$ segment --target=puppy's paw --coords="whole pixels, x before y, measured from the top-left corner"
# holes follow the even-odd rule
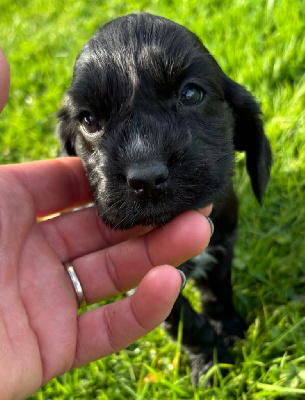
[[[232,346],[237,339],[241,339],[245,338],[245,335],[247,331],[248,327],[246,323],[243,318],[241,318],[237,313],[233,318],[223,323],[223,336],[224,342],[228,348],[229,347]]]
[[[228,347],[232,346],[237,339],[243,339],[248,328],[248,327],[244,320],[236,313],[229,319],[225,321],[222,321],[210,319],[209,320],[211,324],[214,328],[218,335],[222,337],[224,342],[225,346]]]
[[[221,338],[217,338],[217,343],[215,347],[211,349],[209,353],[204,352],[196,354],[190,354],[189,357],[190,358],[191,374],[192,381],[194,385],[198,386],[198,382],[200,377],[206,374],[213,366],[215,361],[218,364],[234,364],[234,360],[232,356],[229,352],[225,344]],[[209,378],[205,379],[205,386],[213,386],[214,374],[211,374]],[[225,376],[228,372],[228,370],[220,367],[221,376]]]

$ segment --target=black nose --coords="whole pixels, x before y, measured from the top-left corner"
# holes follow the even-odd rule
[[[129,187],[139,196],[144,198],[147,197],[156,197],[162,193],[166,189],[168,176],[169,174],[167,166],[163,163],[159,161],[147,163],[141,163],[133,165],[128,168],[126,177]]]

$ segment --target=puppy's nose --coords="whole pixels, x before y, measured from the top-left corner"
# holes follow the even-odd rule
[[[169,174],[167,166],[163,163],[159,161],[144,164],[143,163],[133,165],[128,168],[126,178],[129,186],[137,195],[137,196],[145,198],[146,197],[156,197],[162,193],[166,189],[168,176]]]

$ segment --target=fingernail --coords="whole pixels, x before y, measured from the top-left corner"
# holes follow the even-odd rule
[[[211,231],[211,238],[214,232],[214,225],[211,219],[207,216],[205,216],[208,221],[210,225]]]
[[[181,290],[180,288],[180,293],[182,292],[186,285],[186,282],[187,280],[185,275],[184,272],[179,269],[177,269],[181,276],[182,281]]]

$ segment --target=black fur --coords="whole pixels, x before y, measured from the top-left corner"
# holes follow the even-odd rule
[[[238,202],[232,186],[235,150],[246,152],[247,168],[255,195],[260,202],[270,175],[271,155],[269,143],[264,133],[259,107],[249,92],[226,76],[208,51],[194,34],[172,21],[145,13],[140,13],[118,18],[103,26],[81,51],[76,61],[72,83],[59,116],[59,137],[67,155],[77,155],[81,157],[94,193],[95,202],[101,217],[106,224],[117,229],[126,229],[139,224],[163,224],[184,211],[201,207],[214,203],[212,216],[215,226],[215,232],[206,253],[182,265],[186,273],[193,276],[202,294],[203,314],[197,315],[181,295],[166,322],[168,330],[175,338],[182,306],[184,310],[183,344],[190,353],[193,376],[195,380],[212,365],[214,347],[218,350],[218,361],[231,362],[231,357],[227,349],[235,338],[244,336],[245,324],[236,312],[232,301],[231,270],[238,215]]]

